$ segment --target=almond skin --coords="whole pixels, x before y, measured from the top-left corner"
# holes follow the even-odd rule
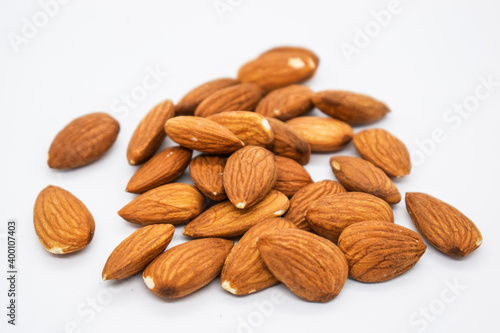
[[[307,87],[300,85],[291,85],[278,89],[274,90],[262,99],[256,107],[255,112],[264,116],[279,119],[283,121],[299,116],[312,110],[313,106],[311,99],[313,92]]]
[[[262,116],[253,112],[245,111],[227,111],[207,117],[207,118],[224,126],[236,135],[246,145],[253,145],[267,147],[273,143],[274,139],[274,134],[268,121]]]
[[[194,115],[200,117],[207,117],[214,114],[226,111],[242,110],[245,111],[253,111],[261,99],[263,94],[262,89],[257,85],[250,83],[244,83],[231,86],[217,91],[202,101],[196,109]]]
[[[473,222],[457,209],[450,205],[434,197],[423,193],[412,192],[406,194],[406,206],[409,214],[420,234],[436,248],[440,251],[452,257],[459,258],[465,257],[477,249],[482,243],[482,236],[478,228]]]
[[[271,151],[276,155],[290,158],[296,161],[301,165],[305,165],[310,161],[311,149],[307,141],[298,133],[282,121],[268,117],[267,119],[274,134],[274,141],[271,147]]]
[[[134,165],[142,164],[152,157],[161,145],[166,135],[164,128],[165,122],[175,115],[175,109],[171,100],[167,100],[155,106],[141,121],[135,131],[129,143],[127,151],[127,157],[129,164]]]
[[[125,191],[133,193],[143,193],[154,188],[171,182],[180,177],[189,164],[192,154],[191,150],[179,146],[175,147],[169,147],[154,156],[136,171],[130,180]]]
[[[313,104],[321,111],[330,116],[341,120],[353,125],[360,125],[369,124],[381,119],[391,110],[387,106],[387,105],[367,95],[345,91],[335,90],[328,90],[324,91],[318,92],[312,97]]]
[[[315,202],[329,195],[346,192],[345,188],[338,182],[330,180],[324,180],[319,182],[307,185],[296,192],[292,197],[290,201],[290,207],[284,217],[292,222],[300,229],[308,231],[312,230],[311,226],[306,220],[306,213],[309,207]]]
[[[316,302],[328,302],[337,296],[345,284],[348,274],[348,264],[342,252],[330,241],[306,231],[297,229],[278,229],[261,236],[257,242],[259,251],[267,267],[277,279],[287,286],[294,294],[306,300]]]
[[[263,235],[274,230],[284,228],[296,228],[293,223],[282,218],[270,218],[259,223],[246,232],[230,252],[226,260],[221,273],[221,287],[235,295],[245,295],[259,291],[278,283],[278,281],[274,276],[267,268],[259,253],[257,246],[257,240]]]
[[[225,167],[223,181],[225,190],[228,198],[237,208],[242,209],[250,207],[261,201],[275,185],[277,181],[277,168],[275,155],[266,149],[258,146],[247,146],[232,154],[228,159]]]
[[[410,155],[407,148],[403,142],[387,131],[382,129],[377,128],[364,130],[354,135],[353,142],[357,150],[363,158],[369,161],[384,171],[389,177],[400,177],[408,175],[411,170],[411,162]]]
[[[91,113],[75,119],[60,131],[54,139],[50,147],[48,155],[48,164],[50,168],[59,169],[72,169],[87,165],[97,160],[107,152],[116,140],[119,130],[119,125],[117,121],[106,113]]]
[[[195,292],[209,283],[219,274],[226,258],[234,243],[228,240],[213,238],[193,240],[176,246],[168,250],[155,259],[145,270],[143,274],[143,278],[146,285],[150,290],[158,296],[164,298],[179,298]]]
[[[63,254],[75,252],[83,249],[89,244],[93,237],[95,227],[95,223],[91,214],[84,204],[77,198],[69,192],[59,187],[53,186],[48,186],[40,192],[36,200],[33,212],[33,219],[35,231],[42,245],[50,252],[54,254]]]
[[[116,247],[108,258],[102,272],[102,278],[104,281],[113,279],[118,280],[127,278],[141,271],[155,258],[163,252],[170,242],[173,236],[175,229],[173,225],[169,224],[157,224],[143,227],[137,230],[124,240]]]
[[[202,101],[214,93],[222,89],[235,85],[239,83],[237,80],[229,78],[220,78],[205,83],[193,89],[184,96],[177,104],[175,108],[175,115],[194,115],[195,110]]]
[[[279,191],[286,195],[286,196],[291,197],[299,190],[305,186],[313,182],[310,175],[305,168],[295,161],[289,158],[284,157],[280,156],[276,156],[277,174],[277,181],[274,189]]]
[[[275,47],[268,50],[262,53],[259,57],[266,56],[270,54],[289,54],[294,55],[301,54],[304,58],[310,58],[313,62],[315,67],[318,67],[319,63],[319,58],[315,53],[308,49],[302,47],[292,46],[278,46],[280,47]],[[314,72],[307,78],[307,79],[313,76]]]
[[[173,183],[161,186],[148,191],[138,196],[120,210],[118,214],[127,221],[136,224],[146,225],[158,223],[162,223],[179,224],[188,222],[203,212],[204,206],[204,196],[197,190],[195,186],[181,183]]]
[[[244,146],[243,142],[227,128],[213,121],[201,117],[185,116],[178,116],[167,121],[165,125],[165,130],[169,137],[175,142],[186,148],[212,154],[225,154],[230,153]]]
[[[330,159],[331,167],[336,177],[339,181],[347,190],[368,193],[376,196],[386,201],[390,204],[395,204],[401,201],[401,194],[395,185],[382,170],[375,166],[370,162],[359,158],[347,156],[335,156]]]
[[[234,237],[243,235],[245,232],[258,223],[266,219],[283,215],[289,207],[289,200],[285,195],[272,189],[260,202],[253,206],[245,209],[238,209],[229,201],[222,202],[211,207],[204,212],[188,224],[186,226],[183,234],[187,236],[196,238],[207,237]]]
[[[190,176],[198,189],[207,197],[212,200],[219,202],[228,199],[224,189],[223,180],[223,174],[227,159],[227,158],[221,156],[207,155],[199,155],[191,160],[189,167]]]
[[[311,204],[306,214],[306,219],[316,233],[336,243],[341,232],[348,226],[357,222],[370,221],[379,221],[394,222],[394,216],[391,208],[386,202],[381,199],[369,194],[358,192],[348,192],[330,195]]]
[[[353,130],[348,124],[342,121],[330,118],[313,116],[308,116],[306,117],[298,117],[287,121],[286,124],[302,136],[309,144],[312,152],[333,152],[342,149],[346,144],[350,142],[353,136]]]
[[[426,246],[419,234],[409,229],[393,223],[376,221],[367,221],[354,224],[344,229],[339,238],[338,245],[339,249],[343,252],[349,264],[349,276],[354,279],[363,282],[382,282],[390,280],[404,273],[413,267],[419,260],[426,250]]]

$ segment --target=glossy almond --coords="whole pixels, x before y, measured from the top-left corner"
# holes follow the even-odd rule
[[[259,57],[263,57],[272,54],[288,54],[294,56],[299,54],[303,57],[309,60],[310,59],[313,61],[314,65],[310,64],[311,67],[314,66],[317,68],[319,64],[319,57],[315,53],[310,50],[306,48],[294,46],[278,46],[280,47],[275,47],[268,50],[262,53]],[[305,79],[308,79],[314,75],[316,71],[312,71],[310,75]]]
[[[412,192],[406,194],[406,206],[409,214],[420,234],[436,248],[440,251],[450,256],[458,258],[465,257],[477,249],[483,242],[481,233],[475,224],[467,217],[456,208],[434,197],[423,193]]]
[[[77,198],[69,192],[57,186],[48,186],[39,193],[34,206],[33,215],[33,220],[35,231],[42,245],[50,252],[54,254],[63,254],[75,252],[81,250],[86,247],[93,237],[95,227],[95,223],[91,214],[84,204]]]
[[[50,147],[48,155],[48,166],[55,169],[71,169],[87,165],[95,161],[104,155],[110,148],[116,140],[119,130],[119,125],[117,121],[106,113],[91,113],[75,119],[60,131],[54,139]]]
[[[197,190],[195,186],[181,183],[171,183],[150,190],[138,196],[120,210],[118,214],[127,221],[136,224],[146,225],[158,223],[163,223],[178,224],[187,222],[193,219],[203,211],[204,205],[204,196]]]
[[[353,130],[348,124],[342,121],[331,118],[312,116],[306,116],[304,117],[299,117],[288,120],[286,123],[309,143],[312,152],[330,152],[337,151],[343,148],[346,144],[350,142],[353,136]]]
[[[283,122],[279,120],[271,118],[267,118],[268,121],[274,134],[274,140],[270,150],[276,155],[290,158],[298,162],[299,164],[304,165],[310,161],[311,149],[307,141],[297,132]]]
[[[134,165],[142,164],[152,157],[161,145],[166,135],[164,128],[165,122],[169,119],[174,116],[175,112],[174,106],[171,100],[166,100],[155,106],[141,121],[135,131],[129,143],[127,151],[127,157],[129,164]]]
[[[341,232],[348,226],[357,222],[370,221],[379,221],[394,222],[394,218],[392,210],[388,203],[381,199],[369,194],[358,192],[348,192],[344,193],[340,193],[327,196],[311,204],[306,214],[306,219],[316,233],[336,243]]]
[[[223,180],[223,174],[227,159],[225,157],[213,155],[199,155],[190,161],[189,168],[190,176],[198,189],[207,197],[215,201],[222,201],[228,199],[224,189]]]
[[[313,104],[320,110],[326,114],[346,122],[353,125],[362,125],[371,123],[381,119],[390,111],[386,104],[366,95],[346,91],[334,90],[328,90],[324,91],[318,92],[312,97]]]
[[[184,235],[197,238],[206,237],[231,237],[240,236],[256,224],[266,219],[283,215],[289,207],[289,200],[285,195],[272,189],[260,202],[253,206],[245,209],[238,209],[229,201],[222,202],[208,209],[187,225],[184,230]]]
[[[339,238],[338,245],[339,249],[344,253],[349,265],[349,276],[354,279],[363,282],[382,282],[390,280],[404,273],[413,267],[419,260],[426,250],[426,246],[418,233],[399,225],[393,223],[376,221],[367,221],[354,224],[344,229]]]
[[[173,236],[175,229],[173,225],[169,224],[158,224],[142,227],[134,232],[124,240],[116,247],[108,258],[102,272],[102,280],[125,279],[141,271],[155,258],[163,252],[170,242]]]
[[[331,242],[319,236],[303,230],[295,229],[278,229],[261,236],[257,242],[259,251],[267,267],[277,279],[287,286],[294,294],[306,300],[316,302],[328,302],[337,296],[345,284],[348,274],[348,265],[343,253]]]
[[[126,191],[133,193],[143,193],[154,188],[171,182],[180,177],[189,164],[192,154],[191,150],[181,147],[168,147],[154,156],[136,171],[128,183]]]
[[[310,175],[304,167],[297,162],[289,158],[284,157],[280,156],[276,156],[277,174],[277,181],[274,189],[279,191],[288,196],[288,197],[292,197],[296,192],[305,186],[313,182]]]
[[[359,158],[347,156],[335,156],[330,159],[331,167],[336,177],[343,186],[350,191],[365,192],[381,198],[391,204],[395,204],[401,201],[401,196],[399,191],[390,178],[379,168],[375,166],[370,162]]]
[[[227,255],[233,246],[233,242],[226,239],[208,238],[206,239],[194,240],[183,243],[168,250],[153,261],[145,270],[143,274],[143,278],[146,285],[150,290],[158,296],[164,298],[179,298],[195,292],[209,283],[219,274],[221,270]]]
[[[313,106],[311,99],[313,92],[307,87],[300,85],[292,85],[274,90],[262,99],[256,107],[255,112],[264,116],[279,119],[283,121],[302,115],[308,111],[312,110]]]

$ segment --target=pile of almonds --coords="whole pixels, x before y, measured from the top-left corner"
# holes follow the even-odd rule
[[[118,212],[122,218],[141,227],[118,245],[108,258],[102,273],[103,280],[127,278],[142,271],[145,283],[152,292],[164,298],[182,297],[202,288],[220,274],[222,288],[237,296],[253,293],[281,282],[299,297],[309,301],[327,302],[339,294],[348,276],[361,282],[383,282],[403,274],[415,265],[426,250],[421,234],[435,248],[452,257],[465,257],[481,245],[482,237],[475,224],[455,208],[427,194],[406,193],[406,208],[419,233],[396,224],[391,206],[401,201],[401,195],[391,178],[409,175],[411,168],[408,150],[402,142],[386,130],[376,128],[363,130],[355,134],[351,125],[366,125],[381,119],[390,111],[385,104],[368,96],[345,91],[328,90],[315,93],[305,86],[297,84],[315,75],[320,60],[311,50],[295,47],[280,47],[269,50],[240,68],[237,79],[224,78],[207,82],[189,92],[175,106],[169,99],[155,106],[140,122],[129,143],[127,157],[130,165],[141,165],[129,181],[126,190],[139,195]],[[81,201],[64,189],[50,185],[39,194],[34,207],[34,227],[41,242],[50,253],[64,254],[81,250],[91,241],[95,226],[92,215]],[[71,169],[89,164],[101,157],[116,140],[119,130],[117,121],[105,113],[93,113],[75,119],[56,136],[49,150],[48,166],[57,169]],[[304,167],[314,152],[336,152],[352,141],[362,158],[335,155],[329,163],[338,181],[328,180],[314,182]],[[172,238],[177,224],[184,224],[184,235],[195,239],[165,250]],[[188,168],[194,185],[173,182]],[[179,145],[156,153],[167,135]],[[303,116],[315,107],[328,116]],[[193,159],[193,151],[202,152]]]

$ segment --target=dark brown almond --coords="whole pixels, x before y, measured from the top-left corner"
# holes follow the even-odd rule
[[[313,182],[310,175],[304,167],[294,160],[284,157],[280,156],[276,156],[277,174],[277,181],[274,189],[279,191],[288,196],[288,197],[292,197],[296,192],[305,186]]]
[[[189,163],[189,170],[191,178],[198,189],[207,197],[215,201],[222,201],[228,199],[224,189],[223,180],[223,174],[227,159],[225,157],[213,155],[198,155]]]
[[[279,119],[283,121],[302,115],[308,111],[312,110],[313,106],[311,99],[313,92],[307,87],[300,85],[290,85],[273,91],[263,98],[256,107],[255,112],[264,116]]]
[[[267,119],[274,134],[274,141],[271,150],[275,155],[291,158],[299,163],[299,164],[304,165],[310,161],[311,149],[307,141],[298,133],[282,121],[268,117]]]

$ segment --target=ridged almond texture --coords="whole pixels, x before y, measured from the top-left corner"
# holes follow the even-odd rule
[[[307,141],[298,133],[282,121],[268,117],[267,119],[274,134],[274,141],[271,150],[275,155],[291,158],[299,163],[299,164],[304,165],[310,161],[311,149]]]
[[[228,240],[213,238],[194,240],[183,243],[168,250],[153,261],[145,270],[143,274],[143,278],[146,285],[150,290],[158,296],[164,298],[179,298],[195,292],[209,283],[219,274],[226,258],[234,243]]]
[[[295,229],[279,229],[261,236],[257,242],[259,251],[266,265],[276,278],[284,284],[296,295],[306,300],[316,302],[328,302],[337,296],[345,284],[348,274],[348,264],[342,252],[331,242],[319,236],[303,230]]]
[[[128,146],[127,153],[127,159],[130,165],[135,165],[142,164],[155,154],[155,153],[161,145],[166,135],[164,128],[165,122],[175,115],[175,108],[171,100],[166,100],[155,106],[141,121],[133,134]]]
[[[290,207],[284,217],[292,222],[300,229],[308,231],[312,230],[311,226],[306,220],[306,213],[310,205],[323,198],[332,194],[334,194],[346,192],[345,188],[338,182],[330,180],[325,180],[307,185],[296,192],[292,197],[290,201]]]
[[[71,122],[58,133],[51,144],[48,155],[48,166],[55,169],[71,169],[87,165],[95,161],[104,155],[114,143],[117,137],[119,130],[119,125],[117,121],[106,113],[91,113],[75,119]]]
[[[406,206],[409,214],[420,234],[436,248],[440,251],[450,256],[458,258],[465,257],[474,251],[481,245],[483,240],[481,233],[475,224],[467,217],[456,208],[432,196],[422,193],[413,192],[406,194]]]
[[[231,86],[217,91],[202,101],[196,109],[194,115],[200,117],[207,117],[214,114],[226,111],[244,110],[245,111],[253,111],[261,99],[263,92],[261,88],[258,85],[250,83],[244,83]]]
[[[228,198],[237,208],[242,209],[250,207],[256,204],[265,197],[270,190],[274,187],[277,181],[277,168],[275,155],[268,150],[264,148],[256,146],[247,146],[232,154],[228,159],[225,167],[223,180],[224,188]]]
[[[146,225],[158,223],[163,223],[178,224],[187,222],[193,219],[203,212],[204,206],[204,197],[195,186],[181,183],[171,183],[150,190],[138,196],[120,210],[118,214],[127,221],[136,224]]]
[[[328,90],[324,91],[318,92],[312,97],[313,104],[320,110],[326,114],[346,122],[353,125],[362,125],[371,123],[381,119],[390,111],[386,104],[366,95],[346,91],[334,90]]]
[[[175,229],[173,225],[169,224],[156,224],[143,227],[137,230],[120,243],[113,251],[107,260],[102,272],[102,280],[117,280],[127,278],[141,271],[154,259],[163,252],[170,242],[173,236]]]
[[[312,152],[333,152],[342,149],[346,144],[350,142],[353,136],[353,129],[346,123],[336,119],[323,117],[311,116],[292,118],[285,123],[298,133],[308,142]]]
[[[254,145],[266,147],[270,146],[274,140],[274,134],[268,121],[262,116],[254,112],[244,111],[227,111],[207,117],[207,118],[216,122],[226,127],[238,137],[242,141],[247,145]]]
[[[277,181],[274,189],[279,191],[288,196],[288,197],[292,197],[296,192],[305,186],[313,182],[312,178],[304,167],[294,160],[284,157],[280,156],[276,156],[277,174]]]
[[[48,186],[40,192],[36,200],[33,212],[33,219],[35,231],[42,245],[50,252],[54,254],[63,254],[75,252],[81,250],[86,247],[93,237],[95,227],[95,223],[91,214],[84,204],[77,198],[69,192],[57,186]]]
[[[259,57],[266,56],[270,54],[287,54],[296,55],[300,54],[302,56],[306,58],[310,58],[314,63],[315,67],[318,67],[319,63],[319,59],[317,55],[312,51],[308,49],[302,47],[292,46],[278,46],[280,47],[275,47],[268,50],[262,53]],[[315,72],[312,72],[310,76],[307,79],[313,76]]]
[[[212,154],[225,154],[230,153],[244,146],[243,142],[227,128],[213,121],[204,118],[191,116],[178,116],[167,121],[165,125],[165,130],[169,137],[175,142],[186,148]]]
[[[212,200],[219,202],[228,199],[224,189],[223,178],[224,169],[227,161],[226,157],[211,155],[199,155],[192,159],[189,165],[189,170],[191,178],[196,186],[204,195]]]
[[[169,147],[154,156],[136,171],[128,183],[126,191],[133,193],[142,193],[159,186],[173,181],[180,177],[189,164],[192,156],[192,151],[188,149],[179,146],[177,147]]]
[[[364,130],[354,135],[353,142],[356,148],[362,157],[381,169],[390,177],[400,177],[408,175],[411,170],[411,162],[410,155],[407,148],[403,142],[387,131],[383,129],[376,128]]]
[[[306,214],[306,219],[316,233],[336,243],[341,232],[348,226],[357,222],[370,221],[379,221],[394,222],[394,218],[392,210],[388,203],[379,198],[369,194],[358,192],[348,192],[344,193],[340,193],[327,196],[311,204]]]
[[[258,223],[266,219],[283,215],[289,207],[289,199],[283,194],[272,189],[260,202],[250,208],[242,209],[238,209],[229,201],[222,202],[213,206],[208,209],[187,225],[184,230],[184,235],[196,238],[207,237],[234,237],[243,235],[245,232]]]
[[[390,178],[379,168],[375,166],[370,162],[359,158],[347,156],[335,156],[330,159],[331,167],[336,177],[343,186],[350,191],[365,192],[381,198],[391,204],[395,204],[401,201],[401,194]]]
[[[363,282],[382,282],[390,280],[404,273],[413,267],[419,260],[426,250],[426,246],[419,234],[409,229],[393,223],[376,221],[367,221],[354,224],[346,228],[341,234],[339,238],[338,245],[339,249],[344,253],[349,265],[349,276],[356,280]]]
[[[283,121],[299,116],[309,111],[314,107],[311,100],[313,93],[309,88],[301,85],[291,85],[278,89],[274,90],[262,99],[256,107],[255,112],[264,116],[279,119]]]
[[[194,115],[195,110],[202,101],[214,93],[222,89],[235,85],[239,83],[237,80],[229,78],[220,78],[205,83],[193,89],[186,94],[176,105],[175,110],[176,115]]]
[[[259,253],[257,246],[257,240],[263,235],[274,230],[284,228],[296,228],[293,223],[282,218],[271,218],[259,223],[246,232],[244,235],[233,248],[227,258],[221,273],[221,287],[235,295],[245,295],[259,291],[269,287],[279,282],[267,268]]]

